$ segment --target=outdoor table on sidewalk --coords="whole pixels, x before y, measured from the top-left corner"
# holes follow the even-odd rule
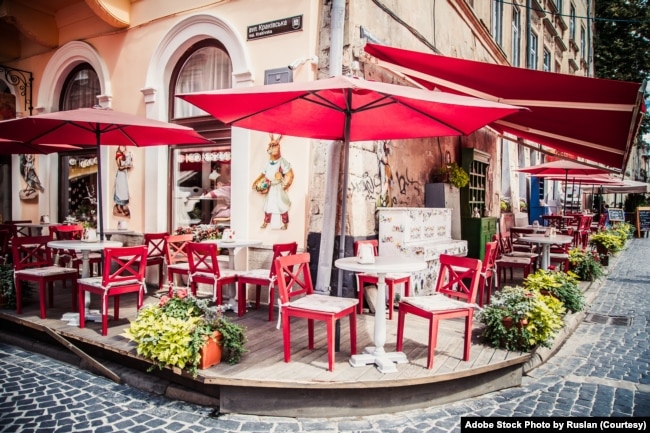
[[[235,260],[235,255],[243,248],[262,245],[262,240],[238,239],[237,238],[232,241],[226,241],[222,239],[213,239],[203,240],[202,243],[216,243],[219,249],[229,249],[228,259],[229,257],[229,268],[236,271]],[[229,297],[228,305],[233,311],[237,311],[238,306],[237,303],[237,291],[235,288],[234,294]]]
[[[90,253],[93,251],[101,251],[106,248],[113,247],[122,247],[122,242],[105,240],[103,241],[89,242],[78,240],[54,240],[47,243],[48,247],[59,249],[80,251],[82,255],[82,274],[81,278],[87,278],[90,274]],[[85,311],[85,317],[87,321],[101,322],[101,314],[89,311],[90,301],[90,293],[86,292],[84,305]],[[68,321],[70,326],[78,326],[79,322],[79,313],[65,313],[61,320]]]
[[[376,273],[378,277],[377,290],[377,298],[375,303],[374,346],[366,347],[363,354],[353,355],[350,360],[350,364],[354,367],[364,366],[370,364],[375,364],[380,372],[385,373],[398,372],[395,363],[404,363],[408,362],[406,355],[402,352],[385,353],[384,346],[386,339],[386,305],[385,301],[386,291],[385,276],[389,273],[400,273],[420,271],[427,268],[427,263],[421,259],[397,256],[376,256],[373,264],[362,264],[358,262],[357,257],[348,257],[335,260],[335,266],[340,269],[349,271],[360,272]]]
[[[542,235],[526,235],[519,238],[519,242],[533,243],[541,245],[541,269],[547,270],[550,262],[550,244],[567,244],[573,242],[573,237],[565,235],[548,236]]]

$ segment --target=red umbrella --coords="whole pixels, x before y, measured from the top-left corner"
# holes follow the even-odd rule
[[[126,113],[100,108],[84,108],[74,110],[57,112],[21,118],[0,121],[0,138],[19,141],[31,146],[59,144],[82,146],[119,145],[136,146],[147,146],[177,144],[205,144],[212,143],[190,128]],[[103,239],[103,222],[101,168],[101,153],[98,148],[98,205],[100,238]]]
[[[610,173],[610,170],[598,167],[590,166],[573,161],[565,160],[559,160],[524,168],[517,169],[516,171],[530,174],[537,177],[542,177],[546,178],[551,177],[558,177],[564,175],[565,184],[567,185],[569,176],[575,177],[578,176],[586,176],[601,175]],[[563,210],[566,211],[566,199],[567,189],[565,185],[564,193],[564,205]]]
[[[518,111],[520,107],[487,101],[481,99],[341,76],[309,82],[300,82],[210,91],[182,95],[178,96],[202,109],[221,121],[239,127],[280,134],[312,138],[345,141],[344,192],[348,182],[348,150],[350,141],[467,135],[493,121]],[[345,235],[345,224],[342,220],[339,248],[339,257],[344,257]],[[342,219],[346,214],[346,200],[342,202]],[[341,281],[339,277],[339,296]]]
[[[79,147],[70,145],[60,144],[28,144],[13,140],[9,140],[0,138],[0,154],[4,155],[21,154],[47,154],[79,149]]]

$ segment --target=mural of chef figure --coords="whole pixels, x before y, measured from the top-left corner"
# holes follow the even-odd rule
[[[267,147],[267,151],[269,158],[265,168],[253,183],[252,188],[262,194],[266,195],[264,207],[264,219],[261,228],[266,228],[271,221],[272,215],[276,214],[280,216],[281,222],[280,229],[286,230],[289,222],[289,216],[288,214],[291,204],[287,191],[291,187],[294,177],[290,162],[281,156],[280,141],[283,135],[279,135],[276,139],[273,134],[270,134],[270,141]]]
[[[130,199],[127,172],[133,167],[132,162],[132,154],[128,151],[124,145],[119,145],[115,154],[115,158],[117,169],[114,186],[114,202],[113,215],[126,217],[130,217],[129,203]]]

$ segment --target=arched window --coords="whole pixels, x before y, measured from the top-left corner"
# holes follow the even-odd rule
[[[86,221],[96,225],[97,217],[97,195],[96,191],[97,179],[97,149],[89,147],[89,150],[60,154],[60,170],[59,221],[63,221],[67,217],[74,217],[80,221]],[[98,103],[97,96],[102,92],[98,77],[91,65],[87,63],[81,63],[70,72],[63,86],[59,106],[59,111],[66,111],[81,108],[91,108]]]
[[[197,147],[175,146],[171,148],[171,171],[174,188],[170,192],[171,228],[196,224],[222,223],[227,225],[230,220],[230,194],[231,162],[230,157],[231,135],[230,127],[215,119],[195,106],[175,97],[176,94],[228,88],[232,88],[232,62],[225,48],[218,40],[206,39],[195,44],[184,53],[174,69],[170,86],[170,119],[175,123],[190,127],[215,142],[215,146],[201,146]]]
[[[96,73],[92,67],[87,63],[81,63],[74,68],[68,76],[63,86],[63,90],[61,96],[59,110],[64,111],[80,108],[90,108],[97,104],[97,97],[101,92],[101,87]]]

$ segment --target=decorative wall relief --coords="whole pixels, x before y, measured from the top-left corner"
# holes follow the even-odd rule
[[[35,155],[31,154],[22,154],[19,156],[20,160],[20,172],[26,184],[25,188],[19,191],[19,196],[21,200],[32,200],[36,198],[39,192],[44,192],[44,188],[39,179],[35,169]]]
[[[114,185],[114,202],[113,215],[129,218],[130,216],[129,204],[130,198],[127,173],[133,166],[133,157],[131,152],[126,149],[125,145],[119,145],[115,155],[115,161],[117,166],[117,170]]]
[[[281,156],[280,142],[282,135],[275,137],[270,133],[270,141],[267,147],[267,152],[269,155],[269,160],[260,175],[253,181],[252,188],[261,194],[265,194],[264,215],[262,229],[266,228],[272,221],[272,215],[279,215],[281,220],[280,229],[286,230],[289,222],[289,210],[291,206],[291,202],[287,192],[293,181],[294,175],[290,162]]]

